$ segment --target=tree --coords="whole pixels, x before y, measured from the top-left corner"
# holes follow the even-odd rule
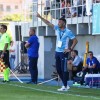
[[[20,14],[10,14],[12,15],[7,15],[2,18],[3,21],[23,21],[24,20],[24,16],[23,16]]]

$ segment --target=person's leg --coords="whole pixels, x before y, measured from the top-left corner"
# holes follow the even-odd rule
[[[12,67],[11,64],[12,66],[12,61],[10,60],[12,60],[10,56],[9,58],[10,65],[11,69]]]
[[[4,61],[6,69],[5,68],[4,75],[4,79],[5,81],[9,81],[10,68],[9,70],[10,66],[9,57],[9,51],[5,51],[7,52],[4,54],[3,62]]]
[[[72,80],[72,75],[73,77],[72,70],[72,64],[69,64],[68,62],[67,67],[69,74],[69,80]]]
[[[10,71],[9,67],[7,68],[6,69],[6,81],[9,81],[9,77]]]
[[[82,13],[82,7],[78,7],[78,17],[81,17]]]
[[[65,9],[62,9],[62,15],[61,13],[62,18],[65,18]]]
[[[10,58],[10,66],[12,70],[13,68],[13,60],[11,56]]]
[[[4,77],[4,82],[8,81],[7,82],[10,80],[9,79],[10,70],[11,69],[7,68],[3,71]]]
[[[82,86],[84,82],[84,78],[87,72],[89,71],[88,68],[84,70],[83,73],[81,83]]]
[[[62,78],[63,76],[62,81],[65,87],[67,87],[67,83],[69,75],[67,68],[67,59],[65,58],[68,58],[68,54],[61,53],[60,55],[61,65],[62,76]]]
[[[13,56],[12,61],[12,70],[14,70],[15,66],[14,61],[15,63],[15,58]]]
[[[60,77],[64,86],[61,86],[63,87],[57,90],[60,91],[66,91],[71,87],[67,86],[68,75],[67,66],[67,62],[65,58],[63,53],[56,53],[56,67],[58,74]]]
[[[69,80],[72,80],[73,76],[72,70],[69,70]]]
[[[56,69],[58,74],[62,81],[62,79],[63,79],[61,67],[61,61],[59,55],[59,53],[57,51],[55,55],[56,63]]]
[[[98,69],[94,68],[90,68],[89,71],[89,73],[93,74],[96,73],[94,74],[98,73]]]
[[[73,73],[73,77],[75,77],[78,71],[78,70],[77,66],[73,66],[72,73]]]
[[[29,57],[29,69],[31,76],[31,81],[37,84],[38,72],[37,64],[38,58]]]
[[[38,58],[35,58],[34,61],[34,68],[33,66],[34,75],[32,76],[34,76],[33,80],[37,85],[38,75],[38,69],[37,64]]]
[[[3,79],[4,83],[6,80],[6,68],[3,72],[4,81]]]

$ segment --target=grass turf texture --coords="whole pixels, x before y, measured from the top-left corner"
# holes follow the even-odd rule
[[[4,83],[0,82],[0,98],[1,98],[0,100],[100,100],[100,89],[90,89],[78,88],[72,87],[69,91],[65,92],[59,92],[56,90],[60,87],[56,86],[40,85],[27,84],[23,83],[23,84],[15,82]]]

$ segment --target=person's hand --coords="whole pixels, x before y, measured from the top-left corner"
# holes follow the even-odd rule
[[[92,68],[92,66],[88,66],[88,68]]]
[[[4,56],[4,54],[1,54],[1,60]]]
[[[69,52],[71,52],[71,50],[69,49],[65,49],[64,52],[65,54]]]
[[[68,64],[72,64],[73,61],[72,60],[68,60]]]
[[[82,71],[86,70],[88,67],[87,66],[83,66],[82,69]]]
[[[82,71],[83,71],[87,68],[84,67],[82,67]]]
[[[41,17],[39,13],[37,13],[37,17],[41,18],[39,17]]]

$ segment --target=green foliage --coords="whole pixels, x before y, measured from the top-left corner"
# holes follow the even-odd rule
[[[3,21],[24,21],[24,16],[23,16],[20,14],[10,14],[12,15],[7,15],[2,18]]]

